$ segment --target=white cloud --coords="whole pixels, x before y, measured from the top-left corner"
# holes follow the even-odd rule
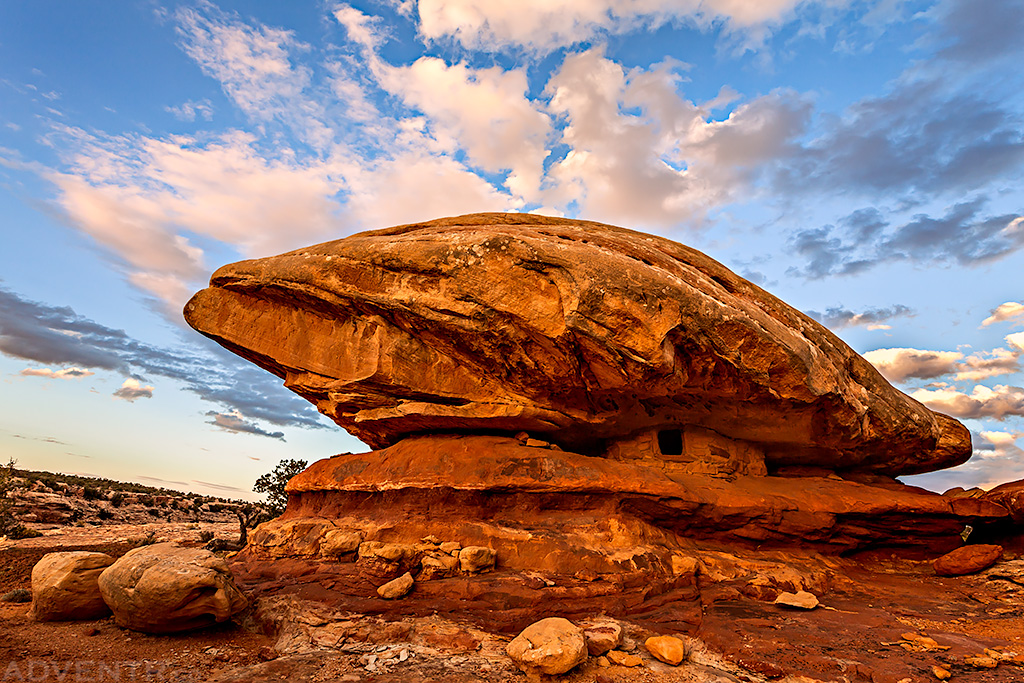
[[[402,156],[382,161],[349,181],[353,191],[347,203],[348,208],[361,224],[373,226],[389,226],[421,220],[426,216],[437,217],[484,211],[505,211],[517,208],[507,195],[500,193],[484,180],[451,158],[424,153],[410,152]]]
[[[930,389],[919,389],[909,395],[933,410],[963,419],[982,418],[992,418],[1000,420],[1013,416],[1024,416],[1024,388],[1005,385],[997,385],[992,388],[976,385],[969,394],[952,387],[942,387]]]
[[[335,8],[333,15],[338,22],[346,29],[349,39],[371,50],[375,50],[382,40],[383,35],[378,18],[367,15],[347,4],[342,4]]]
[[[513,194],[536,200],[540,186],[547,141],[553,131],[549,117],[538,110],[526,95],[528,88],[526,72],[516,69],[507,71],[500,68],[472,69],[463,64],[447,65],[443,60],[432,57],[422,57],[409,66],[395,67],[378,61],[375,69],[382,87],[399,96],[410,106],[423,112],[429,119],[437,137],[449,137],[455,146],[465,150],[473,164],[489,172],[512,169],[506,184]]]
[[[747,41],[755,44],[765,37],[770,26],[788,20],[801,0],[761,0],[754,2],[743,0],[522,0],[514,3],[489,0],[419,0],[420,32],[429,40],[452,38],[471,49],[493,50],[516,46],[544,51],[590,39],[601,33],[619,33],[642,27],[655,28],[671,21],[686,21],[706,27],[714,23],[724,24],[727,29],[743,30],[751,34]]]
[[[966,463],[958,467],[908,478],[906,482],[913,485],[923,486],[939,491],[947,490],[952,486],[967,488],[977,487],[987,490],[1006,482],[1024,479],[1024,450],[1017,446],[1017,441],[1024,437],[1024,433],[989,430],[971,434],[974,447],[973,457]]]
[[[1024,352],[1024,331],[1007,335],[1004,339],[1008,344],[1019,352]]]
[[[291,31],[261,25],[251,26],[206,4],[204,11],[188,8],[179,9],[174,15],[183,50],[199,64],[205,73],[219,81],[224,91],[245,114],[257,121],[276,119],[288,125],[308,143],[318,148],[328,146],[334,134],[325,123],[323,110],[319,103],[304,94],[313,79],[309,67],[293,63],[292,52],[307,52],[310,46],[295,39]]]
[[[958,360],[963,358],[963,353],[952,351],[933,351],[908,348],[887,348],[870,351],[863,354],[864,358],[878,369],[880,373],[890,381],[901,382],[911,378],[919,378],[923,379],[939,377],[954,372]]]
[[[810,106],[793,92],[775,92],[738,106],[725,120],[713,121],[710,112],[723,98],[715,98],[715,104],[697,104],[679,97],[681,62],[664,62],[648,70],[638,68],[628,71],[595,49],[569,56],[547,84],[552,111],[566,120],[561,141],[571,149],[566,156],[550,166],[549,177],[554,185],[547,202],[560,207],[576,202],[582,214],[613,222],[646,226],[670,226],[686,220],[700,220],[708,210],[728,202],[744,191],[751,191],[760,164],[783,152],[805,128]]]
[[[206,121],[211,121],[213,116],[213,107],[209,100],[205,99],[197,102],[191,100],[179,106],[168,106],[164,109],[180,120],[185,121],[195,121],[198,116]]]
[[[959,366],[955,380],[978,380],[996,376],[1015,373],[1021,370],[1019,359],[1020,351],[1012,351],[1002,348],[997,348],[990,351],[972,355],[965,358]]]
[[[70,222],[126,263],[129,281],[180,311],[190,292],[210,274],[201,249],[194,244],[196,234],[231,244],[247,256],[263,256],[335,235],[341,224],[333,197],[343,185],[340,174],[345,165],[314,159],[301,162],[287,155],[275,160],[257,150],[253,136],[232,131],[204,143],[189,137],[152,138],[139,136],[99,138],[79,130],[64,128],[51,143],[65,155],[68,165],[66,172],[49,174],[60,193],[58,199]]]
[[[147,385],[143,386],[139,380],[132,378],[128,378],[123,381],[123,385],[112,394],[115,398],[133,402],[137,399],[142,398],[151,398],[155,387]]]
[[[990,316],[981,323],[981,327],[986,327],[993,324],[1003,322],[1012,322],[1016,324],[1024,323],[1024,304],[1017,302],[1005,302],[992,311]]]
[[[58,370],[54,370],[47,368],[27,368],[22,370],[19,374],[26,376],[38,376],[56,379],[76,379],[89,376],[94,375],[92,371],[76,367],[71,367]]]

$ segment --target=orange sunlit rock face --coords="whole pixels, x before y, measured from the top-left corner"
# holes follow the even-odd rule
[[[898,475],[939,469],[966,461],[971,452],[969,432],[955,420],[933,412],[891,386],[867,362],[823,326],[699,252],[666,239],[597,223],[522,214],[478,214],[368,232],[269,258],[223,266],[184,309],[189,325],[275,374],[341,426],[376,449],[389,446],[412,434],[447,432],[530,432],[572,451],[594,454],[657,431],[694,427],[737,445],[725,452],[762,454],[768,470],[784,466],[815,466]]]

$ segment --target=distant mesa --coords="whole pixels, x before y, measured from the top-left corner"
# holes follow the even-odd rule
[[[871,365],[820,324],[697,251],[669,240],[599,223],[523,214],[476,214],[367,232],[277,256],[224,266],[186,306],[185,319],[197,330],[283,379],[286,386],[373,448],[387,448],[414,434],[531,434],[572,453],[623,460],[654,458],[673,471],[704,472],[725,466],[755,475],[797,465],[898,476],[960,465],[972,454],[969,433],[958,421],[933,412],[891,386]]]

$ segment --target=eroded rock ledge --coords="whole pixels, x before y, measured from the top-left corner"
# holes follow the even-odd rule
[[[711,431],[762,457],[768,468],[797,465],[898,475],[928,471],[965,462],[971,452],[969,432],[955,420],[931,411],[889,385],[872,366],[821,325],[697,251],[665,239],[597,223],[521,214],[477,214],[369,232],[273,257],[224,266],[188,304],[184,316],[195,329],[284,379],[286,386],[315,403],[320,411],[374,448],[387,447],[412,434],[463,431],[528,432],[559,444],[565,450],[597,455],[627,448],[640,437],[692,427]]]

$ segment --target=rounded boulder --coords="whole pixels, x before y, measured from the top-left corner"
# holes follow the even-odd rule
[[[110,611],[102,598],[98,583],[98,579],[102,572],[114,562],[114,558],[104,553],[83,551],[48,553],[33,567],[31,575],[33,600],[31,615],[39,621],[84,620],[105,617]]]
[[[583,630],[564,618],[553,617],[540,620],[530,625],[508,644],[506,651],[519,669],[530,675],[544,674],[551,675],[564,674],[588,658],[587,648]]]
[[[169,633],[193,630],[226,621],[247,607],[248,601],[235,585],[226,562],[207,550],[178,547],[171,543],[161,543],[135,549],[127,553],[100,574],[98,583],[103,599],[110,608],[119,626],[146,633]]]

